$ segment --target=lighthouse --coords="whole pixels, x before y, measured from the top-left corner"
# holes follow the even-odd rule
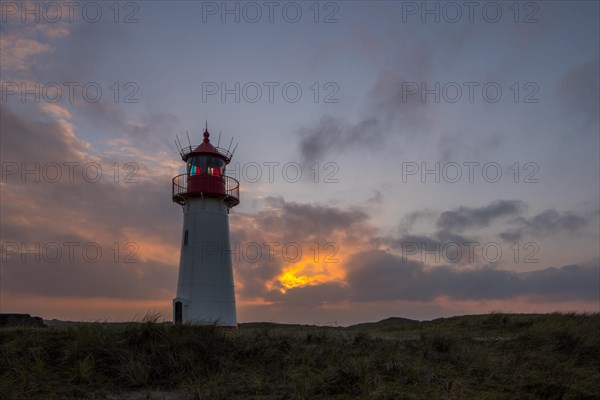
[[[213,146],[210,141],[210,135],[206,127],[202,143],[196,147],[191,145],[184,147],[176,139],[182,160],[186,163],[186,173],[174,177],[172,181],[172,200],[183,207],[183,222],[177,294],[173,301],[173,323],[212,324],[233,328],[237,327],[235,295],[232,266],[228,216],[231,208],[239,204],[239,183],[236,179],[226,176],[226,167],[230,162],[233,155],[229,150]]]

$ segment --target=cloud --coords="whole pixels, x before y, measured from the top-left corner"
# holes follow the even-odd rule
[[[315,204],[305,204],[294,202],[287,202],[281,197],[270,197],[266,199],[267,203],[271,209],[268,215],[261,214],[264,221],[276,226],[264,227],[267,228],[280,228],[279,231],[286,232],[285,227],[292,228],[295,237],[326,237],[332,235],[337,231],[342,232],[347,235],[354,235],[346,230],[366,222],[369,216],[364,212],[356,209],[348,210],[344,210],[331,206]],[[275,219],[273,217],[273,210],[277,216],[284,217]]]
[[[9,87],[18,93],[8,95],[6,104],[19,108],[40,109],[54,120],[73,123],[73,118],[85,128],[79,131],[80,136],[108,140],[125,138],[135,142],[137,148],[155,152],[157,148],[170,149],[172,138],[164,136],[165,131],[182,131],[177,117],[171,112],[154,108],[152,99],[144,99],[143,72],[132,77],[129,70],[122,70],[109,61],[113,55],[126,55],[131,44],[132,32],[121,24],[114,24],[111,18],[103,18],[97,23],[90,23],[80,20],[70,23],[63,21],[55,24],[46,22],[34,23],[32,19],[26,24],[9,16],[9,22],[2,25],[3,33],[0,38],[2,64],[2,82],[13,83],[19,88]],[[58,103],[53,103],[42,97],[41,103],[32,103],[33,95],[28,95],[29,103],[21,104],[20,84],[31,90],[36,87],[47,88],[51,84],[62,88]],[[88,84],[96,84],[100,89],[101,96],[98,101],[92,102],[84,96],[83,87]],[[115,82],[119,86],[117,102],[114,87]],[[54,89],[50,89],[48,97],[54,95]],[[128,103],[126,98],[137,102]],[[70,85],[72,97],[66,83]]]
[[[578,65],[567,72],[558,83],[557,90],[561,100],[569,114],[578,116],[582,118],[581,128],[581,132],[587,132],[597,134],[599,121],[600,97],[600,59],[594,59]]]
[[[70,160],[81,160],[88,151],[89,144],[77,138],[71,126],[64,119],[45,121],[25,117],[12,111],[4,105],[0,105],[0,127],[2,131],[2,161],[25,161],[42,162]],[[62,114],[69,113],[57,105],[47,106],[49,114]]]
[[[154,176],[150,179],[139,176],[138,183],[125,183],[121,174],[115,182],[115,162],[122,166],[122,159],[109,159],[93,154],[89,145],[78,138],[67,120],[69,114],[57,106],[47,110],[50,116],[59,117],[58,121],[40,121],[0,106],[2,138],[2,206],[0,210],[3,258],[3,291],[14,294],[23,293],[51,296],[133,298],[165,298],[175,287],[180,231],[180,212],[170,200],[170,178],[165,175]],[[101,180],[91,180],[83,171],[91,162],[99,168]],[[81,251],[87,243],[91,256],[86,258]],[[94,261],[97,247],[102,251],[102,257]],[[9,164],[17,168],[16,174],[9,171]],[[73,243],[74,255],[70,256],[70,245],[64,243]],[[129,264],[128,255],[139,262]],[[65,163],[76,163],[71,171]],[[22,257],[22,251],[35,253]]]
[[[446,230],[439,230],[431,234],[405,234],[399,237],[377,237],[377,243],[382,247],[389,246],[389,250],[393,252],[399,252],[404,257],[411,260],[414,256],[430,260],[437,260],[436,263],[442,262],[446,263],[451,262],[456,265],[463,264],[471,264],[479,261],[479,255],[473,252],[471,246],[478,242],[476,238],[463,236]]]
[[[546,235],[563,231],[574,232],[588,224],[590,220],[576,215],[570,212],[563,212],[562,214],[553,209],[549,209],[540,213],[529,219],[520,216],[516,221],[519,227],[507,230],[499,234],[502,239],[508,241],[515,241],[519,240],[526,235]]]
[[[356,122],[351,122],[326,114],[316,123],[299,129],[298,134],[300,139],[299,150],[305,162],[321,160],[329,153],[338,153],[358,148],[379,149],[384,148],[392,134],[411,137],[432,127],[433,121],[427,112],[431,104],[421,101],[419,95],[406,95],[407,89],[405,85],[424,80],[431,69],[431,50],[425,42],[414,44],[414,47],[406,51],[411,54],[403,60],[402,74],[394,70],[385,70],[377,78],[366,100],[363,113],[359,115]],[[412,79],[406,79],[406,75],[410,75]]]
[[[526,208],[523,203],[509,200],[494,202],[482,207],[465,207],[441,213],[437,220],[442,227],[430,234],[416,234],[406,233],[398,237],[376,236],[377,230],[370,226],[368,216],[328,206],[288,202],[280,198],[269,198],[264,211],[251,215],[246,215],[234,225],[233,235],[240,240],[270,240],[275,236],[288,240],[332,238],[346,245],[339,247],[345,250],[334,270],[328,271],[310,263],[297,262],[293,271],[297,278],[312,277],[313,281],[287,287],[281,281],[283,271],[292,264],[286,264],[280,257],[269,263],[235,264],[239,280],[246,287],[240,292],[243,298],[261,299],[272,307],[294,310],[324,310],[336,305],[354,304],[358,307],[371,302],[391,302],[400,301],[425,303],[438,301],[443,298],[449,301],[507,301],[526,298],[536,301],[560,302],[565,301],[593,301],[598,295],[598,289],[593,282],[599,271],[597,265],[568,265],[558,268],[552,267],[526,272],[505,269],[482,263],[476,250],[474,260],[467,244],[477,242],[476,238],[457,233],[453,228],[489,227],[496,219],[511,217],[508,222],[521,221],[520,212]],[[452,248],[444,255],[448,258],[434,266],[429,258],[419,260],[398,253],[408,243],[421,245],[430,250],[442,248],[450,243],[458,244],[461,250],[460,260],[456,260]],[[531,218],[539,228],[578,228],[580,219],[552,213],[543,213]],[[344,243],[344,235],[356,231],[362,234]],[[410,214],[416,219],[432,214],[428,212]]]
[[[583,226],[586,224],[586,220],[569,212],[566,212],[561,214],[553,209],[549,209],[535,216],[528,221],[529,226],[536,231],[545,231],[566,229],[571,231]]]
[[[306,127],[300,130],[301,139],[300,146],[300,150],[304,161],[309,162],[322,159],[327,154],[333,150],[339,152],[359,145],[371,148],[381,144],[382,133],[379,121],[372,117],[364,119],[359,122],[354,124],[345,122],[340,119],[327,115],[321,118],[319,122],[310,127]]]
[[[397,73],[388,71],[381,74],[372,88],[364,114],[357,122],[350,122],[328,115],[323,116],[316,124],[299,129],[300,143],[300,151],[304,161],[322,160],[330,152],[339,153],[352,149],[366,148],[370,150],[384,148],[391,135],[413,137],[420,132],[424,132],[433,126],[433,120],[427,110],[431,107],[430,103],[421,101],[419,95],[407,95],[407,85],[414,85],[414,81],[409,82]],[[415,62],[426,63],[418,58]],[[424,71],[420,71],[420,77]]]
[[[277,291],[270,291],[263,297],[274,307],[283,307],[291,309],[319,309],[341,304],[353,304],[356,308],[375,302],[388,303],[400,301],[413,302],[417,304],[434,303],[440,300],[461,302],[466,301],[504,301],[527,298],[531,301],[556,302],[578,301],[589,302],[597,301],[599,294],[597,280],[600,269],[599,265],[567,265],[559,268],[551,267],[528,272],[507,271],[488,266],[484,266],[463,270],[459,270],[446,266],[434,268],[417,261],[406,260],[382,250],[371,250],[354,254],[346,262],[347,273],[345,282],[329,282],[319,285],[292,288],[284,293]]]
[[[59,237],[56,233],[52,241],[29,242],[26,249],[18,242],[10,240],[3,242],[3,248],[10,252],[2,266],[4,283],[2,288],[10,294],[22,294],[51,297],[94,298],[99,297],[118,299],[168,299],[172,294],[177,282],[176,268],[157,261],[139,262],[140,253],[135,254],[131,259],[138,263],[124,261],[124,256],[135,253],[124,248],[124,243],[118,243],[117,248],[109,243],[90,241],[80,236]],[[17,244],[24,253],[12,254],[13,244]],[[119,260],[115,262],[114,257],[118,254]],[[74,258],[69,258],[71,250]],[[35,250],[38,243],[40,250]]]
[[[435,215],[429,211],[418,211],[407,214],[404,219],[404,235],[398,239],[388,239],[387,243],[395,243],[395,248],[400,248],[404,242],[414,242],[423,243],[428,246],[443,245],[448,242],[462,243],[464,241],[472,241],[477,238],[463,236],[456,233],[466,231],[492,227],[495,222],[504,219],[504,223],[512,227],[499,233],[498,236],[505,241],[518,241],[525,235],[546,235],[563,231],[574,232],[588,225],[589,219],[567,211],[562,213],[554,209],[548,209],[530,218],[522,215],[526,208],[526,204],[517,200],[499,200],[480,207],[460,207],[456,209],[441,212],[437,218],[435,225],[440,230],[428,235],[416,235],[409,233],[409,229],[419,220],[425,217],[431,218]]]
[[[352,300],[360,302],[401,300],[420,301],[433,301],[441,296],[457,300],[479,300],[506,299],[522,296],[536,296],[557,300],[571,300],[575,299],[592,301],[600,296],[597,281],[599,269],[598,265],[592,266],[572,265],[559,268],[552,267],[530,272],[520,272],[500,270],[490,267],[482,267],[466,270],[459,270],[448,267],[429,268],[422,263],[414,261],[403,261],[402,258],[380,250],[374,250],[354,255],[347,264],[347,279],[349,295]]]
[[[108,139],[112,138],[128,139],[135,143],[137,147],[149,150],[154,149],[158,146],[164,148],[171,146],[172,140],[169,141],[164,132],[177,130],[179,120],[173,113],[164,111],[147,109],[143,110],[137,108],[126,111],[125,107],[130,106],[135,107],[131,104],[120,105],[109,99],[103,99],[95,103],[84,101],[75,101],[73,105],[74,113],[91,124],[94,128],[94,136]],[[135,117],[132,116],[135,111]]]
[[[237,248],[234,262],[239,295],[246,298],[258,298],[280,299],[269,292],[285,293],[297,286],[314,286],[336,281],[342,281],[344,277],[343,258],[360,248],[369,247],[376,230],[369,224],[367,213],[357,209],[342,209],[326,205],[289,202],[280,197],[270,197],[265,199],[264,209],[254,214],[233,213],[231,217],[231,236],[232,248]]]
[[[35,39],[35,30],[28,29],[20,32],[4,33],[0,36],[0,43],[2,72],[5,74],[9,72],[15,72],[22,73],[30,70],[32,63],[32,59],[39,55],[53,51],[53,47],[46,43],[43,43]]]
[[[436,263],[450,263],[459,268],[485,261],[481,252],[473,250],[473,246],[501,246],[497,241],[496,236],[507,242],[516,242],[525,236],[547,236],[563,232],[574,233],[589,225],[590,217],[599,215],[597,209],[583,216],[570,212],[559,212],[551,208],[531,217],[523,215],[528,205],[518,200],[499,200],[480,207],[462,207],[437,213],[429,210],[409,212],[402,218],[397,235],[377,236],[375,240],[379,249],[386,249],[395,254],[399,253],[407,258]]]
[[[522,202],[514,200],[499,200],[493,202],[486,206],[480,207],[461,207],[455,210],[443,212],[439,217],[437,222],[437,226],[444,229],[460,231],[469,228],[484,228],[489,226],[494,220],[502,217],[518,215],[523,209],[524,205]]]
[[[372,197],[371,197],[366,200],[367,202],[372,204],[379,205],[382,203],[383,199],[383,194],[378,190],[373,190],[374,193]]]
[[[283,293],[277,290],[268,291],[265,296],[265,300],[275,305],[282,305],[294,307],[311,308],[323,307],[332,304],[336,304],[348,298],[348,291],[344,284],[339,282],[327,282],[317,285],[292,288]]]

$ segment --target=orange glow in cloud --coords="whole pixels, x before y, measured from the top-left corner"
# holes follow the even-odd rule
[[[345,283],[346,277],[345,262],[350,255],[370,248],[370,237],[375,234],[374,228],[366,224],[361,225],[361,234],[354,234],[355,230],[349,232],[341,229],[321,230],[316,229],[314,235],[306,232],[298,232],[284,224],[267,229],[261,224],[261,216],[238,214],[233,221],[232,231],[241,230],[245,233],[244,239],[256,243],[271,243],[274,250],[263,253],[262,263],[273,263],[277,265],[279,270],[274,277],[264,282],[264,290],[269,291],[278,291],[284,295],[289,289],[319,285],[334,282]],[[266,204],[265,208],[269,213],[283,218],[282,211],[276,206]],[[237,287],[244,287],[243,279],[239,279],[235,282]],[[303,242],[297,239],[304,238]]]
[[[339,256],[319,260],[319,259],[313,255],[304,256],[300,261],[288,264],[274,281],[269,282],[268,286],[272,289],[278,287],[281,293],[285,293],[289,289],[297,287],[312,286],[334,281],[343,281],[345,278],[345,273]]]

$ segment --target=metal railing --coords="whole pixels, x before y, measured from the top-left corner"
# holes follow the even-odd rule
[[[201,196],[214,197],[223,197],[230,207],[235,206],[239,204],[239,183],[236,179],[226,176],[197,175],[190,176],[196,184],[203,188],[202,193],[196,190],[188,191],[188,184],[189,174],[181,174],[174,177],[172,181],[172,197],[174,202],[183,205],[188,197],[197,197]]]
[[[180,154],[182,158],[185,158],[188,154],[192,153],[197,146],[185,146],[180,149]],[[215,147],[215,149],[229,160],[232,158],[233,154],[229,150],[219,147]]]

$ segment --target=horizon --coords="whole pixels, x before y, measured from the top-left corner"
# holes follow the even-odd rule
[[[346,328],[360,325],[375,324],[390,320],[401,320],[421,323],[453,318],[458,318],[479,317],[496,315],[519,316],[549,316],[553,315],[568,316],[574,315],[577,316],[589,316],[598,315],[600,312],[557,311],[545,313],[520,313],[496,311],[488,313],[474,314],[454,315],[447,317],[440,317],[422,320],[406,318],[399,316],[391,316],[376,320],[370,321],[364,321],[346,325],[335,324],[336,320],[323,324],[299,323],[289,322],[257,321],[248,321],[238,322],[238,324],[257,324],[292,325],[319,327]],[[167,324],[172,323],[172,317],[167,315],[157,315],[150,313],[141,317],[135,317],[129,321],[91,320],[62,320],[54,318],[50,319],[39,316],[30,315],[30,317],[37,317],[42,318],[43,322],[52,322],[82,324],[115,324],[144,323],[148,321],[161,324]],[[5,315],[14,315],[14,313],[1,313]],[[29,314],[20,314],[24,316]]]
[[[559,312],[600,313],[600,3],[583,1],[529,2],[480,2],[473,8],[458,2],[272,2],[174,2],[80,3],[3,1],[0,8],[0,158],[0,313],[24,313],[61,320],[109,320],[120,323],[153,312],[169,317],[177,288],[183,219],[180,205],[172,201],[171,180],[186,170],[174,138],[185,147],[200,143],[206,123],[212,145],[236,151],[225,173],[240,182],[240,203],[229,215],[238,323],[260,322],[350,325],[400,316],[420,321],[497,312],[534,314]],[[221,243],[205,243],[206,256],[222,256],[229,250]]]

